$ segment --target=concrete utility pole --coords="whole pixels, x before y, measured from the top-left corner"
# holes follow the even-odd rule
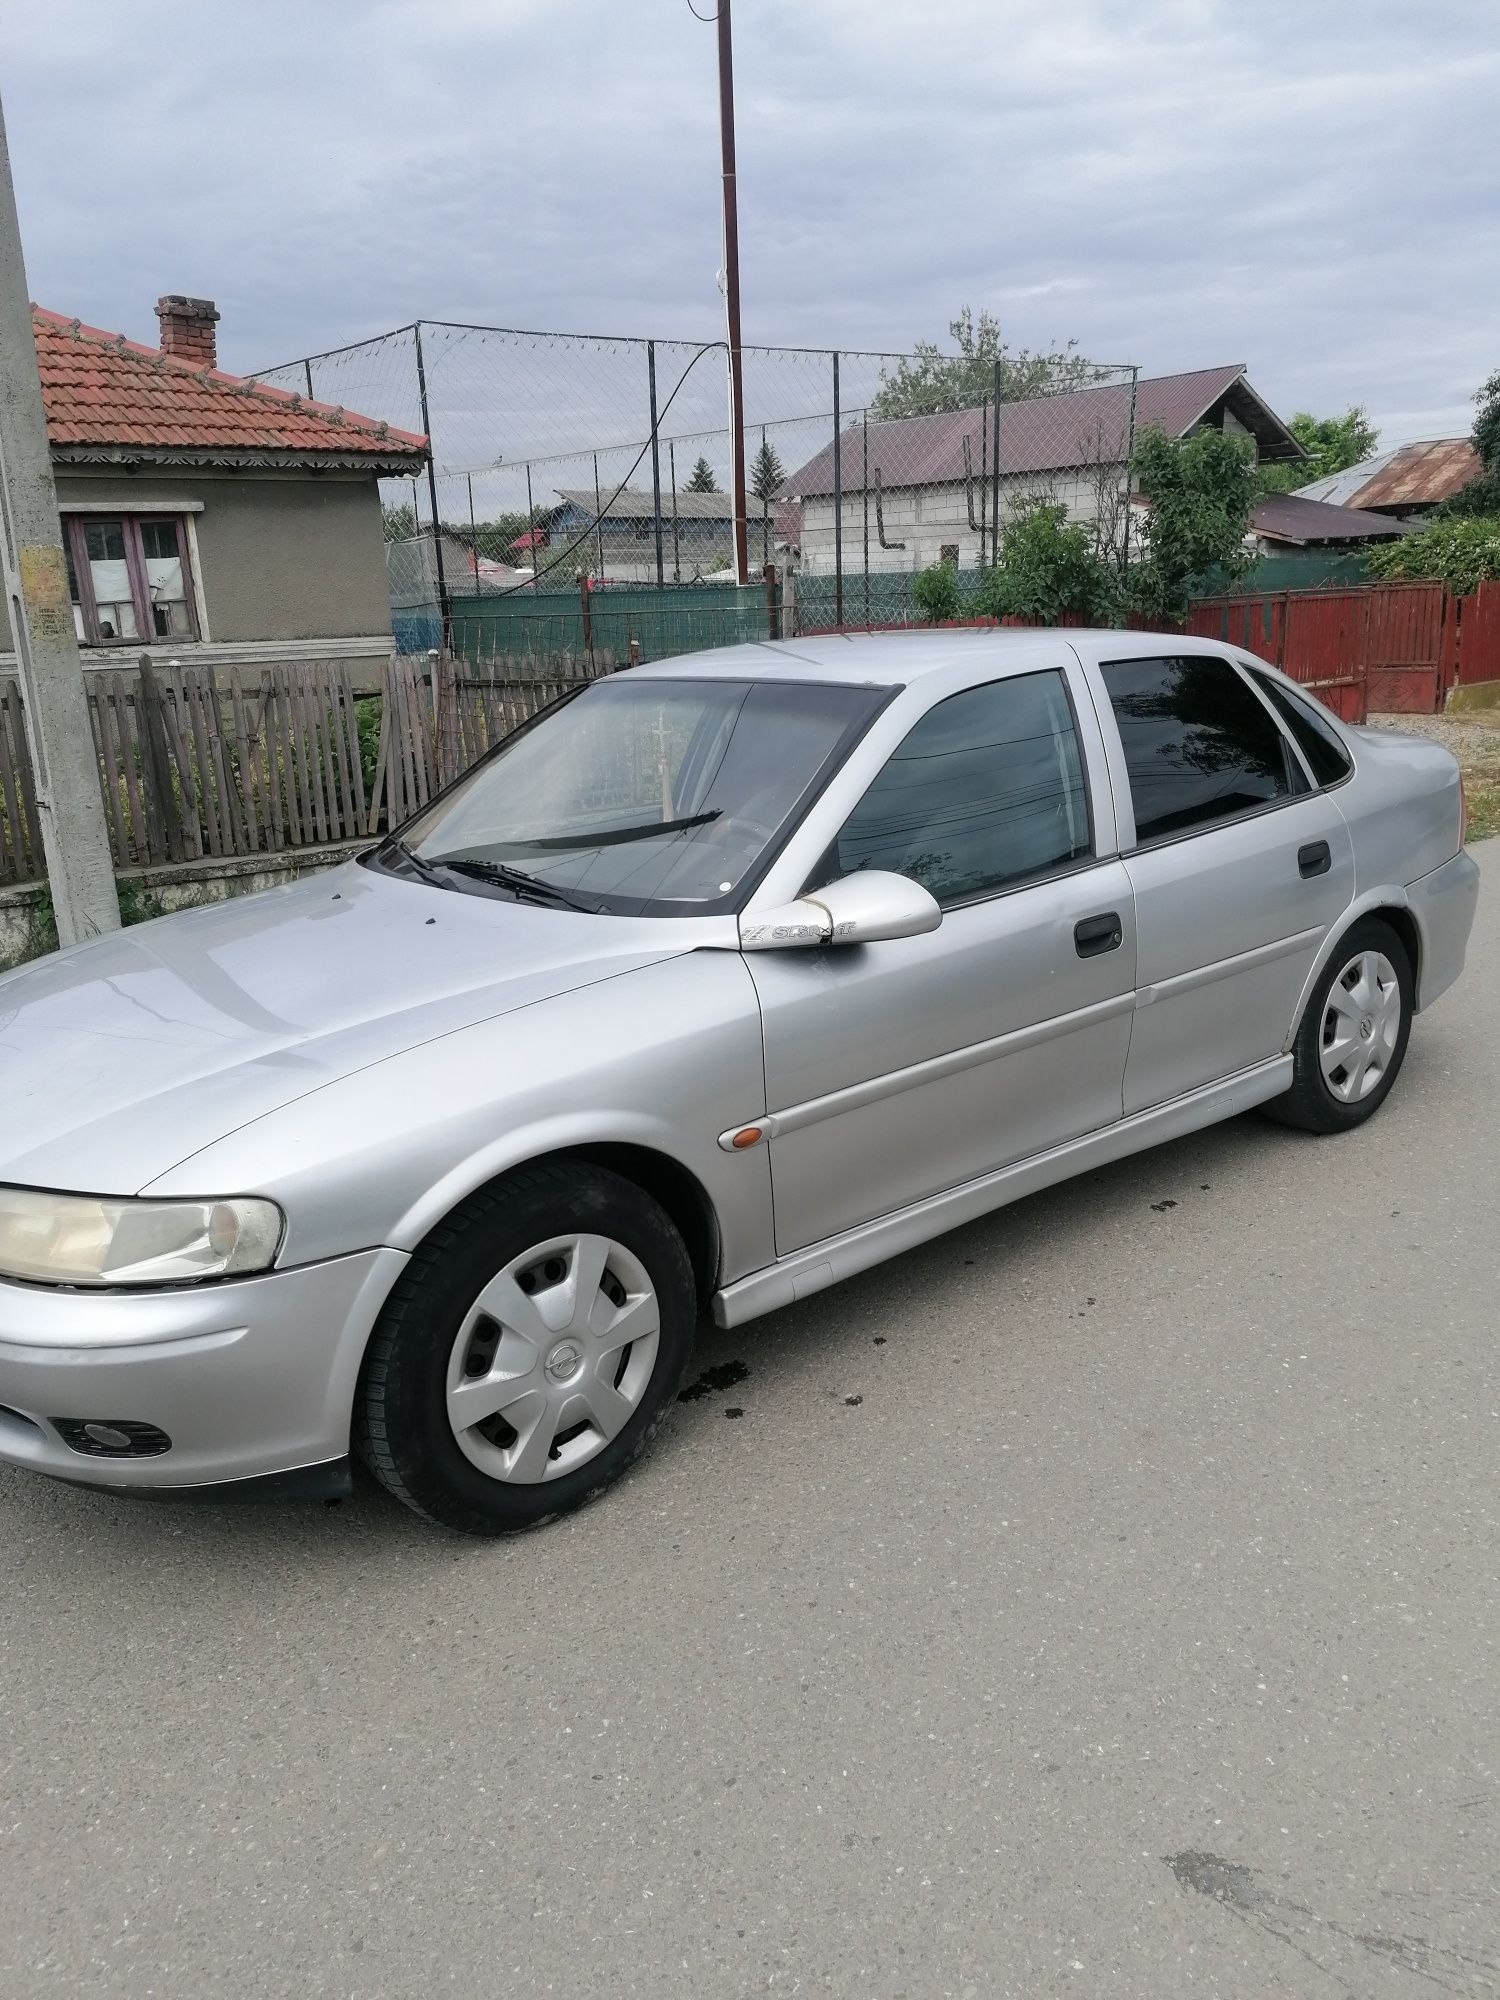
[[[33,769],[43,849],[60,942],[65,945],[120,927],[120,916],[97,761],[91,733],[49,451],[25,270],[3,116],[0,106],[0,564],[19,667],[24,715]]]
[[[723,207],[723,242],[728,363],[734,554],[737,585],[748,583],[747,513],[736,163],[731,9],[730,0],[718,0],[716,21],[721,140],[721,168]]]

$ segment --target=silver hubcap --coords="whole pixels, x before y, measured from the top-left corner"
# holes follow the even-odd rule
[[[1320,1060],[1324,1078],[1332,1094],[1344,1102],[1355,1102],[1370,1094],[1386,1074],[1395,1052],[1402,1020],[1402,994],[1395,968],[1382,953],[1366,950],[1347,962],[1329,991],[1321,1035]]]
[[[454,1436],[466,1456],[486,1475],[513,1483],[536,1483],[572,1472],[604,1449],[636,1412],[654,1371],[661,1332],[658,1302],[646,1269],[632,1253],[608,1237],[573,1233],[540,1243],[513,1260],[487,1284],[465,1317],[453,1347],[447,1375],[447,1410]]]

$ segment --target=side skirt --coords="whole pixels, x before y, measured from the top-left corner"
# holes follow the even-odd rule
[[[735,1327],[823,1289],[1002,1206],[1064,1180],[1228,1118],[1280,1095],[1293,1082],[1293,1058],[1285,1054],[1111,1125],[803,1249],[718,1291],[713,1302],[714,1319],[723,1328]]]

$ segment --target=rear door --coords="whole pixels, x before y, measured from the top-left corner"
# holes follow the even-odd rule
[[[747,959],[762,1005],[777,1247],[780,1256],[1118,1119],[1133,1000],[1135,941],[1131,887],[1114,851],[1113,821],[1091,811],[1088,762],[1102,780],[1103,744],[1087,693],[1060,667],[974,685],[933,703],[897,747],[835,836],[811,887],[863,868],[890,869],[923,882],[944,906],[943,924],[931,934],[864,946],[754,954]]]
[[[1137,926],[1137,1004],[1126,1071],[1123,1109],[1127,1115],[1275,1057],[1286,1045],[1304,983],[1320,946],[1353,897],[1352,839],[1335,802],[1313,786],[1308,770],[1270,706],[1242,669],[1226,656],[1157,654],[1114,658],[1087,670],[1111,754],[1123,861],[1134,891]]]

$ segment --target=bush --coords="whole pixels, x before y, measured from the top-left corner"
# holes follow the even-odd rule
[[[988,615],[1016,617],[1039,623],[1051,623],[1064,614],[1077,614],[1091,624],[1110,623],[1118,610],[1118,579],[1113,569],[1097,555],[1091,528],[1083,522],[1068,523],[1064,505],[1043,502],[1034,504],[1005,527],[998,565],[983,574],[977,608]]]
[[[960,613],[960,594],[956,567],[948,562],[939,562],[917,573],[912,582],[912,598],[915,605],[930,622],[938,623],[955,620]]]
[[[1170,623],[1184,616],[1193,582],[1209,572],[1218,572],[1229,584],[1247,572],[1255,559],[1244,546],[1256,497],[1258,475],[1253,448],[1234,435],[1206,428],[1176,440],[1151,427],[1137,439],[1132,470],[1149,503],[1145,555],[1131,566],[1128,585],[1131,607],[1157,623]]]
[[[1500,579],[1500,516],[1441,520],[1418,532],[1370,551],[1366,561],[1367,574],[1378,581],[1427,580],[1442,582],[1454,595],[1470,595],[1482,581]]]

